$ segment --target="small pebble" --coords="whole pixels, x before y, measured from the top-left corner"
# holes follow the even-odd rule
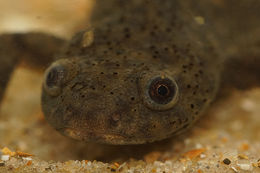
[[[250,171],[254,168],[249,164],[237,164],[239,167],[240,168],[243,170],[248,171]]]
[[[126,164],[126,162],[125,162],[119,166],[118,170],[119,170],[125,166]]]
[[[2,155],[1,158],[2,161],[8,161],[10,157],[9,155]]]
[[[232,165],[231,169],[235,172],[238,173],[238,170],[234,167]]]
[[[227,158],[225,158],[223,161],[224,164],[228,165],[232,162]]]
[[[241,154],[239,154],[238,157],[240,159],[244,159],[248,160],[249,159],[248,156]]]
[[[23,160],[31,161],[33,159],[30,157],[22,157]]]
[[[206,158],[206,155],[204,154],[200,154],[200,158],[203,158],[201,159]]]

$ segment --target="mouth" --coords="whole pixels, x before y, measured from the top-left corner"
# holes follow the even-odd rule
[[[62,128],[57,130],[66,136],[68,136],[76,140],[86,141],[90,142],[94,142],[107,144],[118,145],[140,144],[146,143],[146,141],[144,140],[133,140],[132,138],[126,137],[125,136],[114,133],[105,133],[96,131],[92,131],[84,132],[81,130],[70,128]]]

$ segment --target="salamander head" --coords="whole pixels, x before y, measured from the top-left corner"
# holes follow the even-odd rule
[[[46,71],[43,87],[42,102],[43,111],[48,122],[56,129],[67,136],[80,140],[87,141],[93,141],[114,144],[140,144],[160,140],[174,135],[186,129],[197,120],[203,111],[214,97],[216,89],[216,78],[207,72],[203,70],[201,62],[195,58],[176,58],[175,63],[164,64],[150,60],[149,55],[141,54],[128,53],[128,57],[134,57],[136,58],[116,57],[112,59],[108,59],[85,57],[81,57],[66,59],[61,59],[53,63]]]

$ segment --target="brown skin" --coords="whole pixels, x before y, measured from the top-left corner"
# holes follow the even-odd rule
[[[191,125],[199,116],[209,104],[208,99],[214,97],[216,90],[216,83],[210,78],[215,76],[209,71],[204,72],[210,76],[198,73],[200,69],[189,66],[189,61],[185,63],[176,59],[176,63],[169,66],[177,70],[168,71],[169,65],[159,65],[156,63],[147,62],[150,56],[133,54],[128,53],[129,57],[124,62],[120,62],[120,58],[116,57],[108,62],[102,59],[82,58],[76,58],[69,61],[65,59],[59,61],[59,65],[52,66],[47,74],[54,73],[50,70],[57,68],[62,63],[76,63],[75,69],[66,69],[66,73],[78,73],[69,79],[63,78],[64,82],[60,87],[59,95],[54,94],[50,95],[49,87],[44,84],[42,98],[43,108],[47,121],[58,130],[67,135],[77,139],[88,141],[94,141],[118,144],[133,144],[150,142],[166,138]],[[151,98],[146,97],[146,93],[149,89],[146,85],[157,76],[165,76],[174,79],[178,85],[177,102],[170,103],[166,109],[161,104],[153,105]],[[189,75],[200,74],[194,80],[190,81]],[[183,69],[178,67],[188,65],[187,72],[183,74]],[[193,60],[194,66],[199,66],[200,61]],[[132,57],[138,57],[139,61],[130,58]],[[202,85],[206,81],[208,85]]]
[[[201,3],[195,4],[191,1],[181,1],[163,0],[159,1],[145,0],[130,0],[126,2],[122,0],[111,0],[107,1],[97,0],[96,8],[92,20],[93,28],[77,33],[67,45],[64,52],[58,58],[46,71],[44,79],[42,98],[42,106],[46,119],[55,129],[68,136],[79,140],[115,144],[140,144],[164,139],[180,133],[196,122],[214,99],[221,83],[221,88],[227,86],[228,80],[236,69],[231,69],[223,64],[227,64],[231,67],[230,62],[238,62],[242,65],[245,57],[250,54],[242,54],[244,44],[240,44],[246,38],[245,34],[238,38],[236,46],[226,41],[226,36],[232,34],[225,28],[216,31],[214,28],[218,28],[229,22],[219,16],[217,12],[228,12],[224,4],[224,7],[201,0]],[[253,76],[251,80],[246,81],[246,86],[251,87],[259,84],[259,75],[258,71],[259,55],[256,51],[254,60],[247,65],[236,67],[242,67],[246,75]],[[246,44],[252,45],[250,50],[256,50],[258,38]],[[234,20],[230,25],[231,29],[239,22],[234,13]],[[195,17],[202,15],[208,23],[204,24]],[[256,26],[252,25],[246,32],[255,30]],[[237,81],[234,86],[240,85],[241,81]],[[225,57],[242,57],[229,59]],[[52,55],[57,48],[51,50]],[[221,72],[225,72],[221,79]],[[256,70],[250,70],[252,66]],[[214,19],[219,22],[214,23]]]

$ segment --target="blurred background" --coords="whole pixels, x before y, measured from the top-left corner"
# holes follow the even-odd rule
[[[84,28],[86,26],[93,4],[93,0],[35,0],[0,0],[0,32],[24,32],[29,30],[33,30],[49,32],[61,36],[68,38],[77,30]]]

